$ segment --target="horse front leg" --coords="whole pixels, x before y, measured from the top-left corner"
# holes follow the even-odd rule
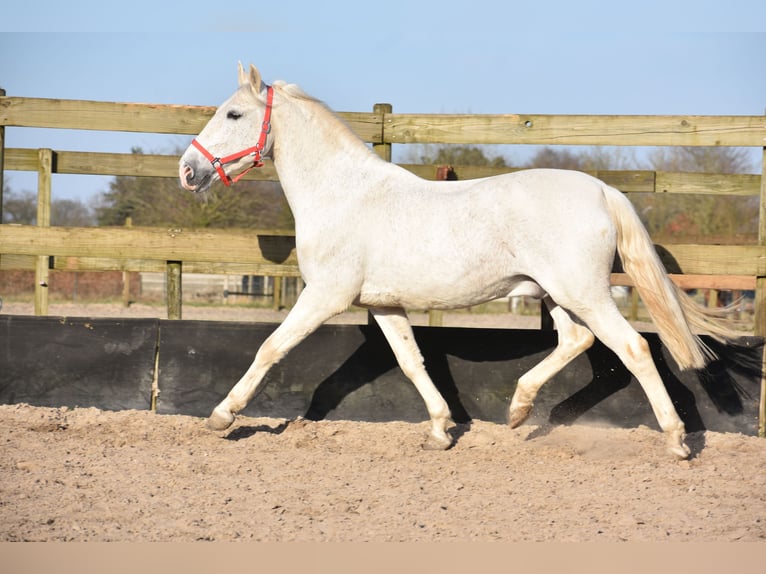
[[[227,396],[213,411],[207,421],[208,428],[219,431],[227,428],[233,423],[236,414],[245,408],[249,402],[257,393],[263,384],[265,375],[271,367],[278,362],[293,348],[327,320],[345,310],[353,297],[331,296],[307,286],[300,295],[294,307],[282,323],[264,342],[258,350],[253,362],[246,372],[230,391]]]
[[[432,423],[431,432],[423,448],[433,450],[446,450],[452,445],[452,441],[446,432],[447,427],[452,424],[451,415],[448,405],[426,372],[420,351],[415,341],[411,326],[404,310],[399,308],[371,308],[370,311],[376,320],[393,351],[399,365],[404,373],[414,384],[424,401]]]

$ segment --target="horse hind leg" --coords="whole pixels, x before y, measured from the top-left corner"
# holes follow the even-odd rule
[[[598,312],[592,308],[578,314],[599,339],[616,354],[638,381],[645,393],[661,428],[665,432],[667,449],[674,456],[681,459],[689,458],[690,450],[685,443],[685,426],[675,409],[654,362],[647,341],[627,322],[615,305],[601,307]]]
[[[594,341],[594,337],[590,330],[574,321],[566,310],[552,302],[547,296],[544,301],[550,312],[558,332],[558,343],[553,352],[519,379],[509,408],[508,423],[512,429],[524,422],[530,414],[535,399],[541,387],[568,364],[592,345]]]
[[[446,450],[453,444],[446,431],[447,427],[452,424],[451,415],[448,405],[425,370],[423,359],[415,340],[411,326],[404,310],[399,308],[373,308],[369,310],[376,320],[393,351],[399,365],[404,373],[412,382],[423,399],[431,420],[431,431],[428,439],[422,447],[432,450]]]

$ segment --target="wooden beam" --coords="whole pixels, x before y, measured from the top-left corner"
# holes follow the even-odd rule
[[[3,221],[3,203],[4,181],[5,150],[5,127],[0,124],[0,225]],[[0,98],[5,96],[6,91],[0,87]]]
[[[670,272],[676,272],[676,266],[684,274],[731,275],[741,275],[762,276],[766,274],[766,246],[752,245],[709,245],[663,244],[658,246],[662,258]]]
[[[656,187],[654,191],[661,193],[706,194],[742,196],[754,196],[760,194],[761,176],[757,174],[719,174],[697,173],[673,173],[672,172],[656,172]]]
[[[757,279],[753,276],[737,275],[702,275],[670,274],[669,276],[674,283],[683,289],[691,289],[698,288],[722,290],[751,290],[755,289]],[[611,285],[616,286],[635,286],[632,280],[626,273],[613,273],[610,277]]]
[[[106,102],[83,100],[72,100],[14,97],[0,97],[0,126],[35,127],[156,133],[183,134],[195,135],[200,132],[215,112],[215,107],[203,106]],[[383,116],[378,114],[355,112],[341,112],[337,114],[365,141],[379,144],[381,140]]]
[[[734,195],[739,196],[754,196],[760,194],[761,176],[756,174],[715,174],[656,172],[648,170],[595,170],[587,172],[624,192]],[[127,154],[88,152],[55,151],[54,173],[66,174],[177,178],[178,155]],[[38,171],[38,153],[36,149],[8,148],[5,154],[4,170]],[[452,166],[459,179],[474,179],[514,172],[523,169],[518,167]],[[267,160],[262,168],[251,171],[245,176],[245,180],[278,181],[278,176],[272,162]],[[402,167],[424,179],[436,180],[436,165],[401,164]],[[375,149],[386,150],[390,155],[390,144],[378,144]]]
[[[37,226],[42,229],[50,226],[52,196],[52,179],[54,155],[51,149],[39,149],[38,154],[38,185]],[[49,301],[49,256],[44,253],[38,253],[35,270],[35,294],[34,301],[35,315],[44,316],[48,315]]]
[[[294,236],[287,232],[269,231],[194,229],[67,227],[40,228],[33,226],[4,224],[0,226],[0,243],[3,252],[19,255],[54,255],[58,257],[90,257],[114,259],[198,261],[275,265],[297,265]],[[766,245],[707,245],[663,244],[658,247],[671,273],[678,269],[685,274],[766,276]]]
[[[166,297],[167,317],[171,320],[182,320],[182,261],[167,261],[166,266]]]
[[[54,257],[53,268],[57,270],[70,271],[129,271],[163,273],[167,269],[164,261],[158,260],[101,258],[79,257]],[[192,261],[184,260],[183,269],[185,273],[193,273],[231,275],[248,275],[300,277],[300,272],[297,265],[293,264],[235,263],[220,262]],[[22,269],[29,268],[26,256],[16,256],[19,265],[14,267],[9,263],[6,269]]]
[[[766,133],[766,123],[763,116],[613,116],[561,115],[411,114],[386,114],[384,124],[384,139],[393,143],[503,144],[657,146],[753,146],[762,147]]]
[[[61,227],[39,228],[35,226],[0,224],[0,244],[2,252],[20,255],[43,255],[87,257],[118,259],[135,259],[212,262],[225,261],[231,263],[286,265],[297,265],[294,236],[286,232],[272,231],[264,232],[245,230],[183,229],[100,227]]]

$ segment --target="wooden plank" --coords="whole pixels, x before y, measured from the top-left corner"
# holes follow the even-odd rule
[[[215,112],[215,107],[180,105],[106,102],[96,101],[12,97],[0,98],[0,123],[7,126],[139,132],[185,134],[198,134]]]
[[[0,257],[0,270],[34,270],[36,265],[36,257],[27,255],[3,254]]]
[[[54,173],[61,174],[100,175],[142,177],[158,177],[177,178],[179,155],[127,154],[92,152],[55,151]],[[11,148],[7,152],[4,170],[38,171],[37,149]],[[266,159],[263,167],[249,172],[244,178],[246,180],[279,181],[272,160]]]
[[[3,196],[5,188],[4,181],[4,173],[3,166],[5,163],[5,130],[4,126],[0,125],[0,224],[3,220],[3,204],[4,206]],[[6,93],[4,89],[0,87],[0,97],[4,97]],[[0,264],[2,259],[0,258]]]
[[[182,320],[182,261],[168,261],[166,264],[166,296],[167,318],[171,320]]]
[[[38,161],[37,149],[21,148],[9,148],[5,150],[5,155],[3,165],[3,170],[28,171],[38,171]]]
[[[555,145],[690,145],[763,146],[766,136],[766,124],[763,116],[630,116],[540,115],[385,114],[382,127],[380,114],[359,112],[341,112],[337,115],[366,141],[376,143],[513,143]],[[215,107],[180,105],[106,102],[34,98],[0,97],[0,125],[10,126],[185,134],[198,134],[214,112]]]
[[[374,143],[372,147],[373,151],[386,162],[392,162],[392,146],[390,142],[382,142],[382,127],[381,125],[381,141]],[[378,103],[373,106],[373,112],[380,115],[382,118],[386,114],[390,114],[392,111],[392,105],[388,103]]]
[[[740,275],[762,276],[766,275],[766,246],[752,245],[712,245],[664,244],[658,246],[662,258],[670,272],[674,272],[677,266],[683,274]]]
[[[383,115],[375,113],[355,112],[338,112],[336,115],[342,120],[365,142],[376,144],[385,143],[383,137]]]
[[[709,194],[721,194],[742,196],[759,195],[761,186],[761,176],[757,174],[718,174],[696,173],[675,173],[658,171],[656,175],[656,192],[661,193]]]
[[[751,290],[755,289],[756,283],[756,277],[743,275],[700,275],[670,274],[669,276],[674,283],[683,289],[689,289],[698,288],[724,290]],[[612,286],[635,286],[632,280],[626,273],[613,273],[610,278]]]
[[[6,126],[96,130],[198,135],[215,111],[216,107],[204,106],[107,102],[92,101],[13,97],[0,97],[0,125]],[[382,115],[362,112],[342,112],[337,114],[365,141],[379,144],[382,140]]]
[[[64,152],[57,152],[57,173],[78,174],[91,174],[121,176],[178,178],[179,155],[120,154],[106,153]],[[262,168],[251,170],[243,179],[250,180],[265,180],[274,181],[278,179],[272,160],[265,160]]]
[[[766,338],[766,273],[762,272],[757,275],[759,275],[758,284],[756,292],[755,305],[756,313],[755,334]],[[760,196],[759,216],[758,225],[758,244],[766,248],[766,145],[762,148],[761,167],[762,178],[759,192]],[[766,402],[766,367],[762,374],[764,400],[761,406],[763,415],[761,423],[762,427],[766,427],[766,407],[763,403]],[[766,348],[765,346],[763,361],[766,366]]]
[[[644,192],[702,194],[757,195],[760,190],[760,175],[746,174],[711,174],[656,172],[648,170],[598,170],[587,172],[624,192]],[[55,151],[54,173],[71,174],[178,178],[178,155],[124,154],[93,152]],[[6,151],[5,170],[38,171],[37,149],[10,148]],[[489,177],[521,170],[515,167],[461,166],[452,166],[460,180]],[[267,160],[262,168],[249,171],[244,180],[278,181],[278,176],[272,162]],[[400,164],[403,168],[425,179],[436,180],[436,165]]]
[[[68,174],[102,175],[147,177],[159,177],[178,178],[179,156],[132,154],[121,154],[93,152],[57,152],[57,173]]]
[[[52,195],[53,152],[49,149],[38,149],[38,184],[37,225],[41,228],[46,228],[50,226]],[[49,256],[44,253],[39,253],[35,268],[35,290],[34,303],[35,315],[47,315],[49,304],[48,292],[49,280]]]
[[[613,116],[560,115],[414,114],[386,114],[384,122],[384,139],[393,143],[507,144],[561,145],[676,146],[763,146],[766,141],[766,122],[764,116]]]
[[[5,224],[0,226],[0,252],[21,255],[44,255],[138,259],[241,263],[246,264],[297,265],[294,238],[284,231],[281,235],[267,235],[263,232],[246,230],[200,230],[137,228],[70,228],[62,227],[40,228],[30,226]],[[671,262],[671,272],[677,266],[685,274],[739,275],[766,276],[766,246],[752,245],[704,245],[664,244],[659,247],[665,259]]]
[[[0,224],[0,252],[22,255],[38,255],[71,256],[184,261],[225,261],[233,263],[297,265],[294,236],[265,235],[256,231],[160,229],[146,228],[107,228],[89,227],[71,228],[63,227],[37,228],[32,226]]]
[[[166,270],[165,261],[157,260],[101,258],[78,257],[70,256],[68,257],[55,257],[53,266],[55,270],[78,271],[108,271],[112,270],[123,271],[150,272],[160,273]],[[194,261],[184,260],[183,265],[184,273],[195,273],[229,275],[245,275],[284,276],[299,277],[300,273],[297,265],[276,264],[237,263]],[[9,261],[7,268],[4,259],[2,268],[15,269],[31,268],[26,264],[30,260],[29,256],[16,256],[19,264],[27,267],[18,266],[13,267]]]

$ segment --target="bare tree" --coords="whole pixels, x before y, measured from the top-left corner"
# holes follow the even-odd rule
[[[640,212],[645,223],[652,233],[673,237],[694,236],[699,240],[704,236],[716,238],[727,237],[738,237],[742,239],[757,234],[758,208],[758,197],[733,196],[656,194],[636,194],[632,199]],[[718,174],[732,174],[753,172],[755,167],[747,149],[730,147],[686,147],[657,148],[648,155],[649,167],[654,170],[687,173],[696,172]]]
[[[411,147],[404,159],[405,163],[432,165],[475,166],[507,167],[507,161],[505,157],[499,154],[491,154],[491,146],[463,145],[443,145],[424,144]]]
[[[559,148],[546,146],[538,149],[524,167],[535,168],[551,168],[581,170],[585,168],[585,160],[583,156],[567,148]]]
[[[649,163],[652,169],[659,171],[686,172],[721,173],[733,174],[738,173],[758,173],[747,148],[730,147],[682,146],[680,147],[661,147],[657,148],[649,154]]]
[[[51,224],[59,226],[91,226],[95,224],[95,218],[90,208],[85,204],[79,200],[63,199],[61,200],[53,200],[51,206]]]
[[[25,191],[17,192],[6,187],[3,200],[3,223],[32,224],[36,223],[37,211],[37,198],[36,194],[30,191]]]
[[[31,191],[16,192],[6,187],[4,195],[3,214],[3,223],[11,223],[32,225],[37,223],[37,209],[38,203],[37,194]],[[58,200],[54,199],[51,203],[51,224],[59,226],[89,226],[95,224],[95,218],[88,206],[79,200],[65,199]]]
[[[294,226],[291,212],[278,182],[242,181],[235,187],[226,187],[218,183],[202,196],[181,190],[175,178],[164,178],[117,176],[111,181],[109,190],[103,193],[96,208],[99,225],[123,225],[127,217],[131,217],[133,224],[143,226],[164,226],[168,225],[203,228],[208,227],[231,227],[269,229],[276,228],[290,229]],[[140,149],[134,149],[133,153],[141,153]]]

